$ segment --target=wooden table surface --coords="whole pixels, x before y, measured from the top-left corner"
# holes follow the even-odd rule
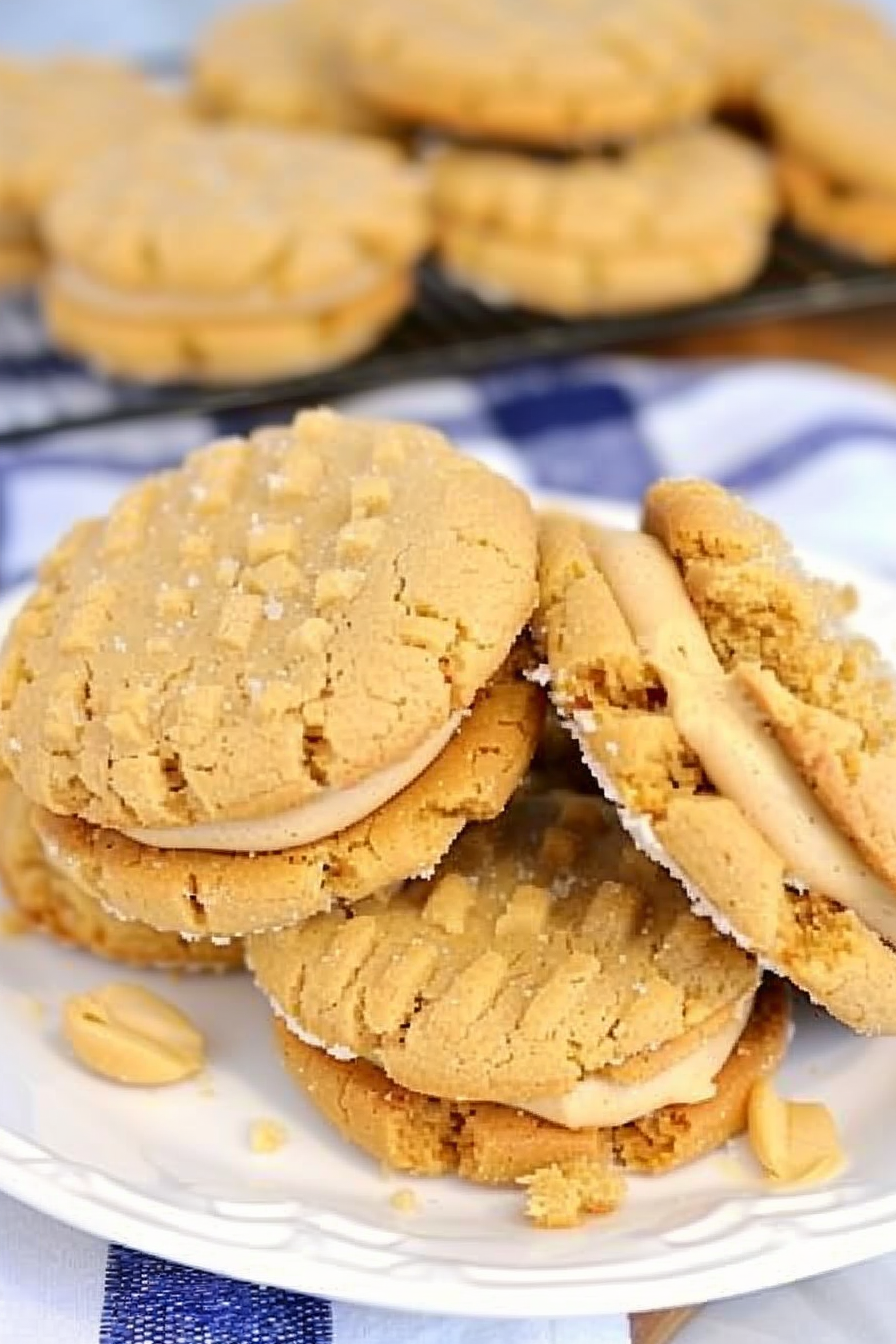
[[[644,345],[637,352],[646,355],[685,358],[703,358],[707,357],[804,359],[826,362],[845,369],[896,382],[896,308],[889,307],[848,314],[770,321],[699,333]]]

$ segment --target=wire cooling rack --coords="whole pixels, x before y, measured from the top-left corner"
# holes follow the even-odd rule
[[[377,350],[339,369],[260,385],[206,388],[185,384],[149,387],[104,378],[52,350],[32,301],[19,297],[0,301],[0,446],[24,445],[39,435],[173,413],[294,408],[407,379],[443,373],[469,373],[521,361],[611,349],[616,351],[660,337],[763,318],[796,316],[896,304],[896,268],[880,268],[830,252],[786,230],[778,231],[767,268],[750,288],[734,297],[673,311],[628,317],[564,321],[518,309],[489,307],[446,282],[432,266],[423,265],[416,305]]]

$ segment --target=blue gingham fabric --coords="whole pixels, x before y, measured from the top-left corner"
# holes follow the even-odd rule
[[[586,359],[485,374],[475,379],[447,379],[397,386],[342,403],[353,414],[425,421],[440,427],[466,449],[528,486],[634,502],[649,482],[661,474],[706,474],[741,492],[784,525],[801,545],[833,553],[895,578],[896,396],[879,384],[802,364],[662,365],[642,361]],[[628,1322],[619,1318],[572,1322],[495,1323],[400,1316],[221,1280],[65,1230],[0,1196],[0,1344],[369,1344],[413,1340],[431,1344],[619,1344],[628,1338]],[[42,438],[26,449],[0,449],[0,588],[23,580],[41,555],[76,518],[103,511],[135,476],[176,462],[184,452],[214,436],[264,421],[258,416],[178,417]],[[47,371],[21,348],[0,370],[0,430],[31,401],[37,414]],[[70,405],[86,404],[89,381],[66,369],[65,397]],[[58,398],[60,382],[51,378],[51,394]]]

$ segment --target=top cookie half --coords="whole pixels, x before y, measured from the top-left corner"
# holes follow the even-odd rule
[[[49,809],[109,827],[174,827],[210,821],[264,817],[354,784],[407,759],[448,729],[502,662],[534,607],[536,537],[530,502],[513,485],[454,451],[441,434],[409,426],[352,422],[324,411],[300,415],[293,425],[216,443],[190,456],[180,469],[146,480],[124,495],[107,519],[79,524],[45,561],[36,591],[12,626],[0,663],[0,752],[26,795]]]
[[[334,21],[338,45],[343,49],[348,79],[378,110],[402,120],[466,134],[522,143],[563,146],[643,134],[691,120],[705,113],[716,97],[720,80],[716,29],[690,0],[476,0],[368,0],[361,9],[344,7],[341,22]]]

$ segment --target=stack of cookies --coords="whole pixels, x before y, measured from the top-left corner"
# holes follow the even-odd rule
[[[2,865],[12,899],[35,924],[107,956],[147,964],[228,965],[244,954],[271,1007],[283,1061],[314,1104],[346,1137],[399,1171],[527,1185],[529,1214],[540,1227],[567,1226],[620,1203],[625,1171],[659,1173],[696,1158],[744,1129],[756,1086],[785,1053],[790,1018],[783,980],[760,978],[767,964],[859,1032],[896,1031],[892,832],[896,694],[878,653],[841,627],[845,595],[800,573],[781,535],[715,486],[667,482],[648,492],[642,531],[618,531],[556,516],[538,522],[521,492],[423,427],[353,422],[319,410],[282,427],[215,443],[125,494],[106,519],[80,524],[45,561],[36,590],[13,625],[0,661],[0,753],[11,777],[3,783]],[[829,1174],[833,1158],[808,1146],[790,1172]],[[548,696],[559,717],[543,728]]]
[[[527,499],[508,483],[455,452],[431,430],[349,423],[322,411],[301,416],[293,426],[217,443],[127,493],[106,520],[81,524],[50,556],[8,639],[2,673],[3,752],[52,866],[100,909],[169,936],[218,942],[295,923],[339,900],[357,899],[433,866],[468,822],[497,815],[525,773],[539,737],[544,693],[522,677],[531,656],[519,638],[535,605],[535,523]],[[26,861],[14,864],[6,847],[13,897],[31,911]]]
[[[444,275],[491,305],[519,304],[565,318],[644,312],[706,301],[742,290],[763,270],[774,220],[784,207],[804,231],[880,262],[896,259],[896,179],[888,166],[890,129],[896,121],[896,37],[878,17],[845,0],[546,0],[373,0],[341,9],[322,0],[270,0],[226,13],[200,38],[186,98],[157,90],[135,69],[93,59],[0,63],[0,287],[44,276],[44,313],[57,345],[111,374],[148,382],[253,383],[305,374],[344,363],[374,348],[414,301],[416,266],[432,244]],[[398,134],[418,151],[414,165],[398,149]]]
[[[377,109],[435,133],[477,141],[439,148],[433,164],[436,246],[445,273],[490,303],[518,303],[566,317],[634,311],[700,301],[740,289],[751,281],[763,265],[777,202],[770,165],[762,150],[729,130],[700,124],[721,99],[721,73],[717,27],[694,0],[582,0],[562,5],[546,0],[521,6],[512,0],[439,0],[422,7],[409,0],[368,0],[361,15],[344,24],[341,36],[348,76]]]
[[[423,179],[388,142],[320,133],[300,136],[260,128],[194,126],[152,135],[93,160],[54,199],[43,220],[51,261],[44,294],[47,323],[59,343],[108,371],[141,380],[251,381],[305,372],[343,361],[371,347],[412,301],[414,264],[430,240]]]

